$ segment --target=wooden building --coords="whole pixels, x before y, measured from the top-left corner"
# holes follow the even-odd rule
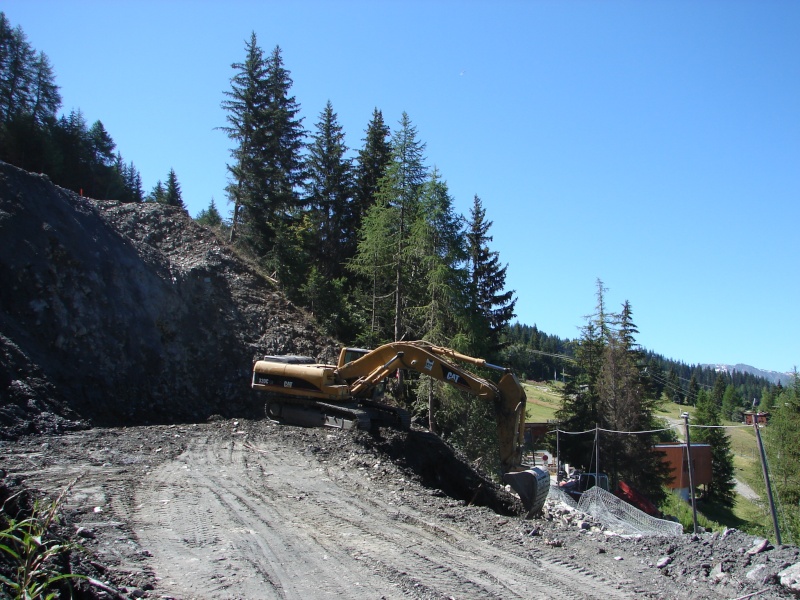
[[[670,489],[675,490],[686,499],[690,498],[688,460],[688,453],[686,444],[677,442],[658,444],[654,446],[654,450],[663,454],[662,461],[670,465],[670,473],[673,479],[668,485]],[[693,481],[696,493],[698,486],[706,486],[712,481],[712,463],[711,446],[707,444],[692,444],[691,448],[693,468]]]
[[[746,411],[742,414],[744,414],[744,424],[752,425],[756,422],[760,425],[766,425],[769,419],[770,413],[766,412]]]

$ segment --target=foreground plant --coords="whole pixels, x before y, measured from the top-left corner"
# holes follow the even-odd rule
[[[57,523],[59,507],[71,484],[56,500],[44,503],[35,502],[30,517],[20,520],[9,517],[6,513],[4,504],[0,513],[0,522],[3,528],[0,532],[0,550],[6,561],[12,564],[13,575],[9,577],[0,574],[0,581],[7,592],[11,592],[15,599],[32,600],[42,598],[54,598],[58,596],[58,591],[50,591],[57,582],[67,579],[84,579],[83,575],[68,573],[59,573],[58,568],[59,558],[78,548],[77,544],[45,538],[51,525]]]

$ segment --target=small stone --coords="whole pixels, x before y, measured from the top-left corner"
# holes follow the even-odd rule
[[[769,541],[766,539],[758,539],[750,549],[745,552],[749,555],[754,555],[764,551],[769,547]]]
[[[669,565],[672,561],[672,557],[668,556],[664,556],[658,560],[655,566],[659,569],[662,569]]]
[[[746,578],[752,580],[763,581],[764,577],[763,573],[767,565],[761,564],[755,567],[746,573]]]
[[[779,572],[777,575],[780,581],[781,585],[787,588],[793,592],[800,592],[800,563],[797,563]]]
[[[77,528],[76,533],[77,536],[87,539],[95,539],[95,533],[91,530],[81,526]]]

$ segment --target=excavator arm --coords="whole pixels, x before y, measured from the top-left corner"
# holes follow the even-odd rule
[[[516,376],[508,369],[491,364],[482,359],[471,357],[449,349],[419,341],[390,343],[365,353],[359,358],[346,363],[347,349],[342,350],[336,371],[337,379],[347,383],[353,397],[368,397],[374,387],[398,369],[405,369],[429,376],[479,398],[494,403],[500,450],[500,459],[504,473],[520,469],[524,436],[524,417],[526,402],[526,395]],[[463,368],[459,362],[504,372],[498,383],[487,380]]]

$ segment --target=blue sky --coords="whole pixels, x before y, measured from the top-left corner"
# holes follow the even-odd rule
[[[230,142],[217,128],[226,124],[220,104],[252,30],[266,53],[279,45],[309,132],[330,99],[355,155],[374,107],[393,128],[406,111],[426,147],[427,163],[440,169],[460,213],[468,215],[474,194],[480,195],[492,223],[493,247],[508,266],[507,287],[516,291],[518,320],[562,337],[574,337],[595,304],[596,279],[604,281],[608,306],[613,310],[630,301],[642,346],[686,363],[741,363],[785,372],[800,364],[800,234],[800,1],[665,2],[405,1],[184,2],[4,0],[0,7],[14,27],[20,24],[32,46],[50,57],[63,98],[62,111],[80,108],[89,124],[101,119],[123,156],[140,170],[147,192],[174,167],[192,216],[208,206],[212,196],[221,210],[229,210],[224,191]]]

